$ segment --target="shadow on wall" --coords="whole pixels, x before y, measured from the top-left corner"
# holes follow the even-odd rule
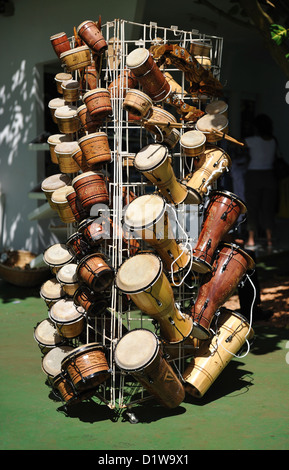
[[[43,104],[39,90],[40,78],[38,70],[34,66],[31,73],[24,58],[16,70],[11,72],[10,87],[6,77],[4,85],[0,86],[0,117],[1,121],[0,136],[0,166],[1,170],[0,177],[0,231],[1,235],[0,242],[0,249],[13,247],[15,240],[16,234],[21,235],[25,242],[25,249],[31,250],[32,239],[35,234],[35,228],[27,225],[27,215],[25,209],[25,202],[27,206],[27,194],[32,187],[33,181],[25,176],[31,164],[27,150],[29,139],[29,134],[34,125],[34,119],[36,108],[43,109]],[[16,196],[15,189],[19,190]]]

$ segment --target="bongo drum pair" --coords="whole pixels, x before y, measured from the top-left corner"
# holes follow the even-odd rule
[[[172,288],[168,280],[163,271],[163,264],[159,257],[151,253],[140,253],[126,260],[117,271],[116,278],[116,286],[122,292],[128,295],[137,307],[144,313],[158,322],[160,326],[160,336],[170,343],[178,343],[189,337],[192,331],[192,322],[190,317],[182,314],[175,304],[173,292]]]
[[[199,235],[197,243],[193,250],[193,257],[192,270],[197,272],[204,273],[212,270],[212,260],[216,249],[225,236],[232,228],[238,219],[240,215],[246,213],[247,210],[245,205],[242,200],[232,193],[224,190],[225,191],[214,191],[210,193],[209,202],[205,210],[201,231]]]
[[[190,253],[179,243],[176,242],[171,223],[169,219],[167,206],[165,200],[160,196],[153,194],[149,194],[140,196],[133,200],[127,207],[124,214],[124,227],[128,235],[130,234],[133,238],[139,238],[154,248],[164,263],[166,269],[170,272],[176,273],[180,272],[189,264],[191,257]]]
[[[198,204],[200,199],[197,193],[194,189],[190,189],[178,181],[175,175],[172,165],[170,161],[168,148],[166,146],[159,144],[150,144],[142,149],[136,154],[134,162],[134,167],[139,171],[152,183],[156,185],[166,200],[176,205],[183,203],[190,204]]]
[[[194,325],[193,332],[193,336],[201,340],[208,339],[211,335],[210,329],[214,316],[220,307],[229,299],[248,270],[253,270],[255,265],[253,259],[244,251],[239,247],[233,244],[221,243],[217,249],[215,255],[211,273],[205,274],[199,288],[197,297],[191,309],[191,313]]]
[[[144,92],[155,102],[163,101],[167,97],[171,90],[170,86],[164,75],[159,68],[148,50],[144,48],[137,48],[128,54],[126,64],[129,69],[142,87]]]
[[[175,408],[184,400],[185,394],[184,388],[180,380],[170,364],[165,359],[158,339],[156,335],[150,331],[145,329],[137,329],[129,332],[120,339],[117,344],[114,353],[115,362],[119,369],[124,373],[131,374],[148,392],[152,394],[161,405],[170,408]]]
[[[197,398],[202,398],[231,360],[242,348],[246,341],[251,341],[254,335],[254,332],[246,318],[241,315],[237,312],[222,308],[218,316],[214,325],[216,331],[211,339],[204,341],[196,351],[194,357],[186,368],[183,374],[183,378],[185,381],[185,391]]]

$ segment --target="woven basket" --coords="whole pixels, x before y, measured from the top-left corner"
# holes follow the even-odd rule
[[[22,250],[17,250],[13,251],[8,251],[1,254],[1,258],[3,255],[7,255],[7,259],[3,262],[0,262],[0,278],[7,282],[16,286],[25,287],[33,287],[42,284],[49,277],[50,273],[49,267],[34,268],[30,268],[29,264],[37,255],[28,251]]]

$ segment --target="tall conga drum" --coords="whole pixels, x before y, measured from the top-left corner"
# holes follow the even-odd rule
[[[222,308],[216,319],[214,326],[216,330],[212,338],[202,342],[199,348],[197,349],[193,358],[183,373],[183,378],[186,382],[185,387],[186,392],[197,398],[202,398],[231,360],[242,348],[247,341],[253,340],[254,332],[246,318],[237,312]]]
[[[52,305],[66,296],[66,294],[61,285],[57,280],[56,278],[53,278],[46,281],[41,285],[40,292],[40,296],[45,302],[49,310],[52,306]]]
[[[49,311],[49,318],[53,321],[56,326],[58,333],[63,337],[69,339],[75,338],[79,336],[82,332],[85,324],[85,312],[83,308],[75,306],[71,297],[66,299],[62,299],[54,304]]]
[[[240,215],[245,213],[247,210],[243,201],[234,194],[228,191],[217,190],[210,193],[209,199],[209,203],[205,210],[201,231],[196,245],[193,250],[193,258],[192,269],[197,272],[204,273],[212,270],[212,261],[215,250],[224,237],[232,228]]]
[[[233,244],[221,243],[216,251],[211,273],[207,273],[203,277],[201,284],[199,288],[197,297],[191,309],[191,313],[194,323],[193,336],[201,340],[208,339],[211,335],[210,327],[214,317],[219,308],[229,299],[248,270],[252,270],[255,264],[252,258],[244,251],[239,247]]]
[[[126,62],[127,66],[141,85],[144,91],[153,101],[158,102],[163,101],[167,97],[171,90],[171,88],[165,76],[159,68],[148,50],[144,48],[137,48],[128,54]]]
[[[64,337],[60,336],[54,323],[48,318],[46,318],[37,324],[34,330],[34,338],[38,345],[42,353],[42,354],[46,354],[53,348],[61,346],[64,342]]]
[[[98,343],[90,343],[77,347],[62,360],[61,367],[63,371],[67,372],[76,390],[80,392],[93,388],[95,388],[110,377],[111,373],[106,357],[104,347]]]
[[[86,256],[79,262],[77,270],[78,278],[88,286],[92,291],[97,292],[103,291],[111,286],[114,278],[114,272],[111,267],[107,264],[105,256],[101,253],[93,253]]]
[[[80,24],[77,28],[77,33],[80,37],[85,43],[95,54],[100,55],[104,53],[108,46],[105,40],[97,23],[91,20],[86,20]]]
[[[183,314],[177,307],[174,300],[173,290],[168,280],[163,271],[163,267],[162,262],[159,257],[151,253],[140,253],[126,260],[119,268],[116,275],[116,286],[122,292],[128,295],[137,307],[143,312],[155,320],[159,322],[161,335],[168,343],[176,343],[181,342],[191,335],[193,325],[190,317]]]
[[[55,275],[61,267],[71,262],[75,258],[70,252],[66,245],[62,243],[57,243],[50,246],[44,251],[43,256],[43,260],[50,268]]]
[[[72,181],[72,185],[75,191],[80,202],[85,210],[89,213],[93,206],[99,204],[103,204],[108,205],[109,201],[109,197],[108,192],[103,174],[99,172],[89,171],[81,174],[75,177]]]
[[[205,149],[203,153],[198,157],[194,158],[194,169],[193,174],[186,177],[186,181],[185,183],[187,187],[195,190],[199,194],[201,199],[208,193],[210,187],[231,165],[231,160],[228,154],[221,148],[213,146]]]
[[[196,126],[196,130],[201,131],[206,136],[207,142],[216,142],[222,140],[223,136],[217,136],[214,130],[216,130],[225,135],[228,131],[228,121],[227,117],[223,114],[206,114],[197,120]]]
[[[190,263],[190,254],[181,244],[176,242],[169,217],[165,200],[160,196],[153,194],[149,194],[140,196],[133,200],[127,207],[124,214],[124,227],[127,231],[127,234],[131,234],[135,238],[139,238],[146,242],[155,249],[161,258],[167,270],[176,273],[181,271]]]
[[[135,329],[125,334],[117,343],[114,353],[115,363],[122,372],[132,375],[148,392],[154,396],[161,405],[167,408],[176,408],[184,400],[185,394],[184,388],[180,380],[170,364],[165,359],[157,336],[152,332],[146,329]]]
[[[200,201],[198,194],[194,190],[190,190],[184,185],[179,182],[176,177],[171,163],[169,157],[169,152],[166,146],[158,144],[150,144],[139,151],[136,155],[134,161],[134,167],[139,171],[152,183],[156,185],[166,200],[176,205],[184,202],[187,203],[193,203],[198,204]]]

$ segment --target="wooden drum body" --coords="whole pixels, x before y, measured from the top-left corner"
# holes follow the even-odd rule
[[[106,239],[110,239],[110,233],[104,228],[102,224],[98,223],[96,219],[92,218],[88,218],[84,220],[79,224],[79,231],[83,236],[85,240],[90,247],[95,247],[99,245]]]
[[[83,69],[91,64],[91,56],[90,49],[86,46],[81,46],[69,50],[65,52],[61,53],[60,58],[61,62],[66,66],[67,70],[71,72],[77,70]]]
[[[255,332],[251,329],[247,319],[238,313],[222,308],[220,314],[216,320],[216,333],[211,339],[204,341],[196,351],[195,356],[184,372],[183,377],[186,382],[185,389],[187,392],[197,398],[201,398],[207,391],[230,361],[240,350],[244,345],[246,340],[251,340]]]
[[[62,336],[60,336],[58,332],[54,323],[49,319],[45,319],[38,323],[34,331],[34,338],[43,354],[47,354],[50,350],[63,344],[64,340]]]
[[[85,104],[83,104],[77,108],[77,113],[81,123],[82,128],[89,133],[93,133],[101,126],[102,122],[100,118],[94,117],[91,115]]]
[[[70,50],[70,43],[68,39],[67,35],[64,31],[54,35],[50,37],[51,44],[58,58],[60,58],[61,53],[65,52],[69,50]]]
[[[67,239],[66,244],[67,247],[72,256],[77,258],[79,260],[90,253],[91,249],[90,245],[86,242],[82,234],[78,232],[75,232]]]
[[[130,53],[127,57],[126,65],[131,71],[142,87],[145,93],[155,102],[163,101],[167,97],[171,90],[171,88],[166,78],[157,65],[152,56],[146,48],[137,48]]]
[[[240,214],[244,214],[247,210],[245,204],[234,194],[227,191],[214,191],[210,193],[210,200],[204,214],[204,218],[201,231],[196,245],[193,250],[194,259],[193,260],[192,269],[197,272],[204,273],[212,270],[212,259],[215,251],[218,245],[223,239],[224,236],[232,229]]]
[[[103,174],[91,171],[80,174],[72,180],[72,185],[74,189],[81,204],[87,213],[89,213],[92,207],[97,204],[103,204],[108,205],[109,201],[109,197],[108,192]]]
[[[123,107],[126,111],[135,115],[139,117],[145,118],[151,110],[153,103],[149,96],[139,90],[131,89],[127,91],[125,98],[123,102]]]
[[[76,390],[81,392],[93,388],[95,388],[110,377],[110,371],[105,354],[103,346],[98,343],[89,343],[74,349],[64,358],[61,364],[62,369],[67,372]]]
[[[175,117],[170,113],[161,107],[153,106],[149,117],[144,124],[145,129],[155,135],[157,139],[161,142],[163,142],[167,140],[173,131],[173,127],[171,125],[167,126],[162,126],[161,123],[166,123],[173,124],[177,122]],[[159,121],[160,125],[157,125]]]
[[[57,122],[58,127],[60,132],[64,134],[69,134],[77,132],[80,128],[80,122],[78,118],[77,111],[77,107],[72,105],[65,105],[58,108],[55,112],[54,116]]]
[[[194,157],[198,156],[204,152],[205,148],[206,141],[206,137],[202,132],[194,130],[190,131],[188,131],[184,133],[181,137],[180,142],[181,147],[185,155],[189,157]]]
[[[73,300],[68,298],[69,299],[62,299],[54,304],[49,311],[49,318],[55,323],[58,333],[63,337],[69,339],[75,338],[79,336],[83,330],[85,322],[84,318],[85,312],[81,307],[76,307],[73,302]]]
[[[175,239],[169,218],[165,200],[160,196],[153,194],[148,194],[135,198],[127,207],[124,216],[124,225],[127,232],[133,234],[133,238],[140,238],[155,249],[164,263],[167,270],[176,273],[180,271],[187,266],[190,261],[190,255]]]
[[[77,28],[77,32],[80,37],[91,50],[98,55],[101,55],[108,47],[108,46],[101,32],[101,31],[96,22],[88,20],[81,23]]]
[[[59,269],[63,266],[73,261],[74,256],[70,252],[65,244],[60,243],[56,243],[47,248],[44,252],[43,256],[43,260],[50,268],[55,275]]]
[[[111,151],[109,146],[108,137],[105,132],[98,132],[94,133],[91,133],[79,139],[79,145],[81,149],[86,162],[89,168],[95,168],[100,167],[111,162]]]
[[[88,214],[85,210],[80,202],[74,189],[73,188],[68,192],[66,194],[66,199],[70,207],[75,219],[77,222],[81,222],[83,219],[87,218]]]
[[[105,88],[97,88],[92,90],[91,90],[84,94],[83,100],[90,114],[95,118],[100,119],[104,119],[112,114],[112,106],[110,96],[110,92]]]
[[[106,263],[104,254],[98,253],[93,253],[83,258],[78,265],[77,273],[80,280],[84,282],[92,291],[97,292],[103,291],[112,285],[114,277],[114,272],[110,266]]]
[[[175,408],[183,401],[185,396],[184,387],[169,363],[165,359],[160,348],[160,344],[155,334],[148,330],[144,329],[137,329],[129,332],[120,339],[116,346],[114,355],[116,364],[123,372],[131,374],[146,390],[154,396],[161,405],[170,408]]]
[[[57,301],[58,301],[65,297],[65,292],[62,287],[59,283],[56,278],[52,278],[43,283],[40,289],[40,296],[45,302],[49,310]]]
[[[73,300],[76,306],[81,306],[85,310],[88,317],[100,317],[103,312],[105,311],[108,306],[108,301],[104,298],[102,294],[98,294],[90,290],[85,284],[81,284],[74,294]]]
[[[184,341],[191,333],[192,329],[192,323],[191,318],[184,315],[179,311],[175,304],[172,288],[167,278],[163,272],[162,263],[158,256],[151,253],[140,253],[126,260],[119,269],[116,276],[116,284],[118,289],[122,292],[130,296],[131,299],[140,310],[152,318],[159,322],[161,335],[168,343],[176,343]]]
[[[215,260],[214,258],[212,273],[205,274],[199,289],[197,298],[191,310],[194,322],[193,336],[199,339],[206,339],[210,337],[210,327],[215,314],[220,307],[229,299],[248,270],[252,270],[255,264],[252,258],[244,251],[237,246],[224,243],[216,250]]]
[[[78,277],[76,272],[78,264],[74,263],[69,263],[61,268],[56,275],[56,278],[61,285],[68,296],[73,297],[75,292],[79,286],[79,284]]]
[[[67,200],[66,195],[70,193],[73,188],[71,187],[73,186],[65,186],[63,187],[58,189],[54,191],[51,197],[51,202],[53,203],[60,218],[64,223],[71,223],[76,221],[75,217],[69,204]]]

